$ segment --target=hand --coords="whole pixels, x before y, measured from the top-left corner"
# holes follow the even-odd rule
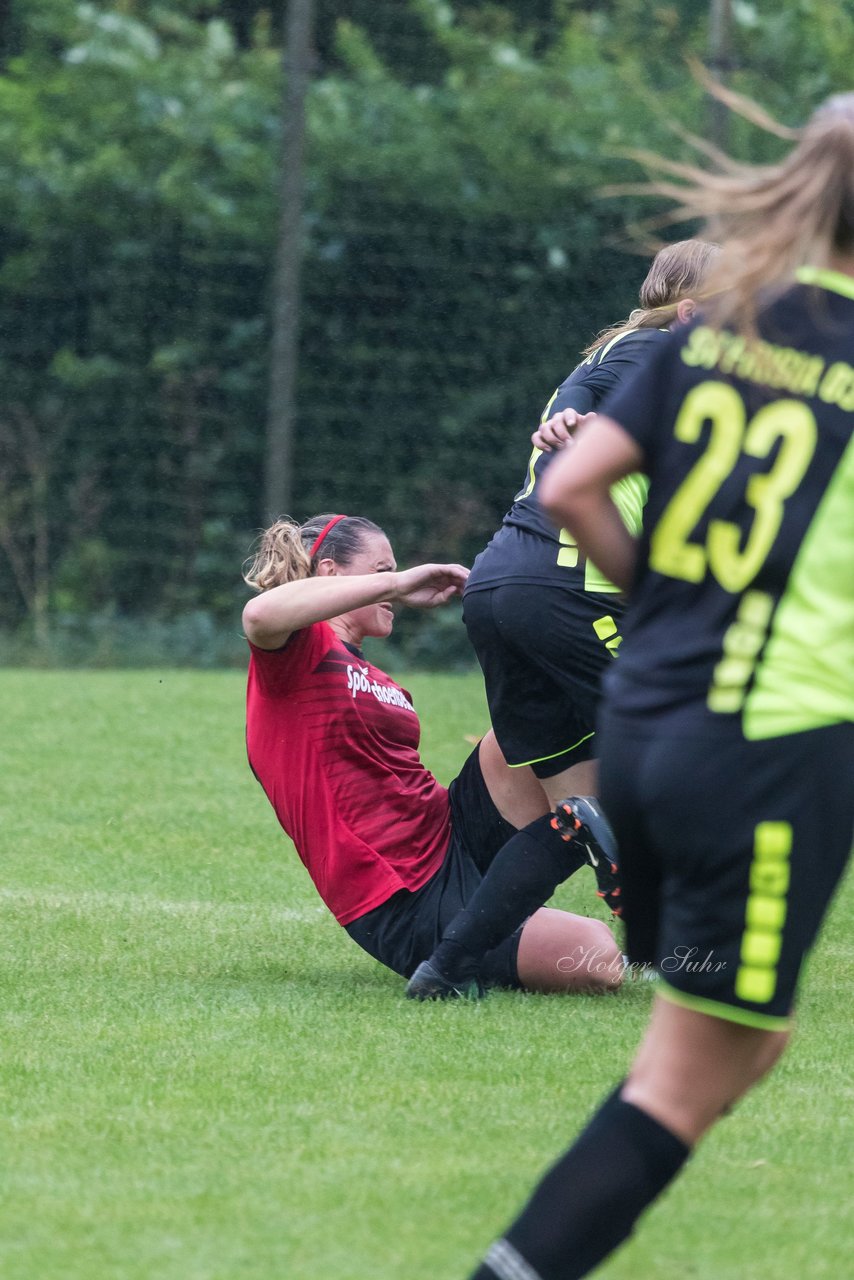
[[[397,582],[394,599],[412,607],[432,608],[445,603],[455,596],[461,595],[470,571],[460,564],[426,564],[396,573]]]
[[[561,449],[571,442],[576,430],[595,415],[594,413],[580,414],[573,409],[568,408],[558,412],[538,427],[531,437],[532,444],[545,453]]]

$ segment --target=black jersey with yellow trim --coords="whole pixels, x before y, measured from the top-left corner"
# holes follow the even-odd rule
[[[495,536],[475,561],[465,591],[489,588],[506,581],[560,585],[593,593],[614,594],[619,590],[582,556],[566,530],[558,530],[542,510],[537,493],[543,473],[556,454],[535,448],[530,455],[525,481]],[[668,330],[645,328],[626,331],[601,346],[576,367],[554,393],[542,412],[541,421],[564,409],[573,409],[582,415],[598,408],[606,397],[636,373],[667,338]],[[627,526],[635,536],[640,532],[647,485],[643,476],[629,476],[615,485],[613,495]]]
[[[754,741],[854,720],[854,279],[834,272],[803,269],[794,285],[761,313],[754,338],[708,327],[701,318],[671,337],[639,373],[601,406],[641,446],[650,483],[637,577],[626,616],[621,656],[605,680],[609,705],[620,714],[653,717],[667,731],[733,729]]]

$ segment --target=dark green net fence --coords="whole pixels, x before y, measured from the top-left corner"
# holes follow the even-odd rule
[[[240,661],[241,567],[256,531],[273,513],[264,510],[270,343],[281,171],[282,37],[286,5],[194,2],[71,5],[44,0],[3,7],[0,103],[0,655],[11,661]],[[324,509],[365,513],[388,529],[402,563],[428,557],[470,560],[494,530],[522,477],[539,410],[594,331],[628,312],[645,269],[644,259],[625,252],[630,204],[599,199],[601,183],[628,175],[621,148],[665,138],[664,116],[698,120],[700,92],[661,55],[661,30],[687,49],[703,40],[703,4],[654,12],[639,3],[441,3],[437,0],[315,1],[307,99],[298,373],[289,507],[300,518]],[[451,653],[445,636],[430,660]]]

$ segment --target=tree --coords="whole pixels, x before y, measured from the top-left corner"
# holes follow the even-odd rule
[[[476,0],[354,0],[348,7],[317,0],[315,75],[307,101],[308,136],[298,403],[294,456],[294,515],[329,509],[362,510],[390,527],[402,560],[416,556],[471,557],[494,527],[522,476],[530,429],[544,400],[594,331],[627,312],[644,271],[644,260],[627,253],[626,224],[642,206],[600,198],[601,185],[638,176],[623,153],[638,144],[677,153],[683,144],[670,128],[702,129],[705,98],[680,56],[708,49],[708,0],[653,7],[635,0],[480,3]],[[56,613],[179,614],[195,611],[233,621],[242,589],[238,569],[261,505],[281,132],[282,65],[278,5],[210,0],[124,0],[120,3],[16,2],[7,11],[8,58],[0,82],[0,369],[4,382],[6,532],[0,542],[0,627]],[[732,87],[752,94],[791,125],[833,87],[847,87],[854,1],[805,0],[783,9],[743,1],[734,7]],[[779,155],[779,144],[734,120],[732,146],[753,161]]]
[[[268,519],[291,508],[292,463],[300,314],[305,180],[304,171],[305,106],[311,75],[311,43],[314,13],[313,0],[290,0],[284,55],[284,90],[282,100],[282,134],[279,214],[273,292],[269,393],[265,464],[265,497]]]

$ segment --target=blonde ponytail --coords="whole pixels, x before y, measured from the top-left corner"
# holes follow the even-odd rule
[[[854,92],[833,96],[818,109],[800,133],[797,144],[783,161],[772,166],[741,165],[717,150],[711,153],[716,172],[642,153],[637,157],[653,176],[643,189],[677,203],[671,220],[705,219],[705,234],[721,243],[722,253],[709,275],[708,290],[714,295],[703,309],[707,319],[716,324],[733,324],[743,332],[753,331],[758,308],[792,283],[796,270],[805,264],[825,269],[837,255],[854,253]],[[692,140],[696,149],[711,154],[699,139]],[[727,104],[746,115],[739,101]]]
[[[312,517],[301,525],[289,517],[282,517],[261,533],[254,554],[245,563],[243,577],[248,585],[259,591],[313,576],[321,560],[330,559],[345,568],[361,549],[366,537],[375,534],[384,535],[384,531],[375,523],[364,517],[324,513]]]
[[[697,297],[719,251],[717,244],[698,239],[689,239],[665,246],[655,256],[640,290],[639,299],[641,306],[633,310],[625,321],[601,331],[582,354],[588,356],[598,351],[601,347],[626,333],[642,328],[667,328],[676,321],[678,303],[686,298]]]
[[[304,542],[300,525],[287,517],[282,517],[265,530],[260,536],[254,555],[248,560],[242,576],[248,585],[258,591],[264,591],[284,583],[309,577],[311,572],[311,560]]]

